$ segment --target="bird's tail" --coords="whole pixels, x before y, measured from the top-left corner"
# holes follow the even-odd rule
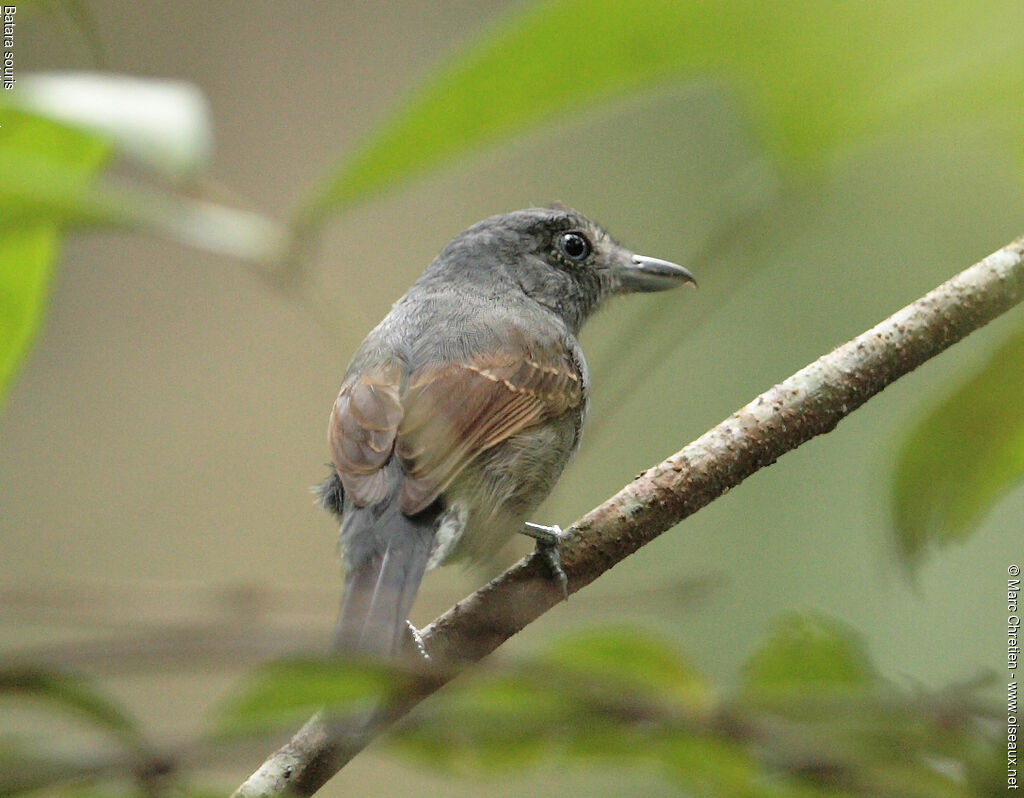
[[[432,519],[428,514],[408,518],[393,505],[380,515],[367,509],[366,514],[358,511],[346,521],[361,529],[343,529],[342,535],[354,543],[366,541],[372,545],[347,545],[348,573],[335,633],[334,648],[337,653],[390,658],[399,652],[405,636],[408,615],[421,583],[432,548],[434,533]]]

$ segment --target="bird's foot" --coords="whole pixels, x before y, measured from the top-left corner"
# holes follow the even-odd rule
[[[565,599],[568,599],[568,579],[562,567],[560,551],[558,547],[564,536],[563,530],[557,525],[547,526],[525,521],[523,533],[535,539],[536,543],[535,553],[544,560],[552,576],[558,584]]]
[[[431,658],[426,649],[421,633],[408,619],[406,622],[407,642],[425,662],[430,663]]]

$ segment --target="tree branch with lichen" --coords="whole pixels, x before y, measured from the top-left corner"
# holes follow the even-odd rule
[[[887,386],[1024,300],[1024,235],[855,338],[772,387],[680,451],[650,469],[567,529],[560,551],[570,594],[579,590],[637,550],[764,467],[814,437],[831,431],[839,422]],[[422,677],[415,688],[379,711],[374,722],[357,730],[315,716],[237,789],[235,798],[312,795],[375,736],[456,675],[460,668],[482,659],[561,600],[562,594],[539,559],[529,556],[462,601],[423,630],[423,643],[433,662],[446,665]]]

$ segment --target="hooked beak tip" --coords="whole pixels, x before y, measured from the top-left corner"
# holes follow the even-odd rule
[[[692,283],[696,288],[697,282],[693,274],[687,269],[674,263],[662,259],[639,255],[631,255],[631,265],[624,270],[622,277],[623,285],[627,290],[646,291],[659,291],[668,289],[683,283]]]

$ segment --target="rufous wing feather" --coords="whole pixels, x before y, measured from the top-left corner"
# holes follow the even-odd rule
[[[426,365],[412,372],[403,390],[399,365],[393,364],[349,377],[342,385],[330,418],[329,437],[333,460],[347,496],[359,507],[385,500],[391,490],[383,468],[394,451],[401,460],[405,473],[400,494],[401,511],[412,516],[429,506],[477,455],[546,419],[560,416],[583,402],[583,385],[577,368],[562,355],[535,347],[475,356],[464,362]]]
[[[390,364],[382,368],[349,377],[342,385],[330,416],[328,438],[334,464],[346,493],[357,506],[366,506],[386,499],[389,489],[383,468],[394,449],[397,431],[403,415],[403,409],[400,395],[401,367],[397,364]]]
[[[482,452],[548,418],[560,416],[583,401],[582,381],[576,367],[558,355],[535,351],[500,352],[473,358],[463,363],[424,367],[411,373],[403,398],[405,412],[398,430],[396,449],[407,474],[400,496],[402,511],[412,514],[424,509],[457,477],[461,470]]]

